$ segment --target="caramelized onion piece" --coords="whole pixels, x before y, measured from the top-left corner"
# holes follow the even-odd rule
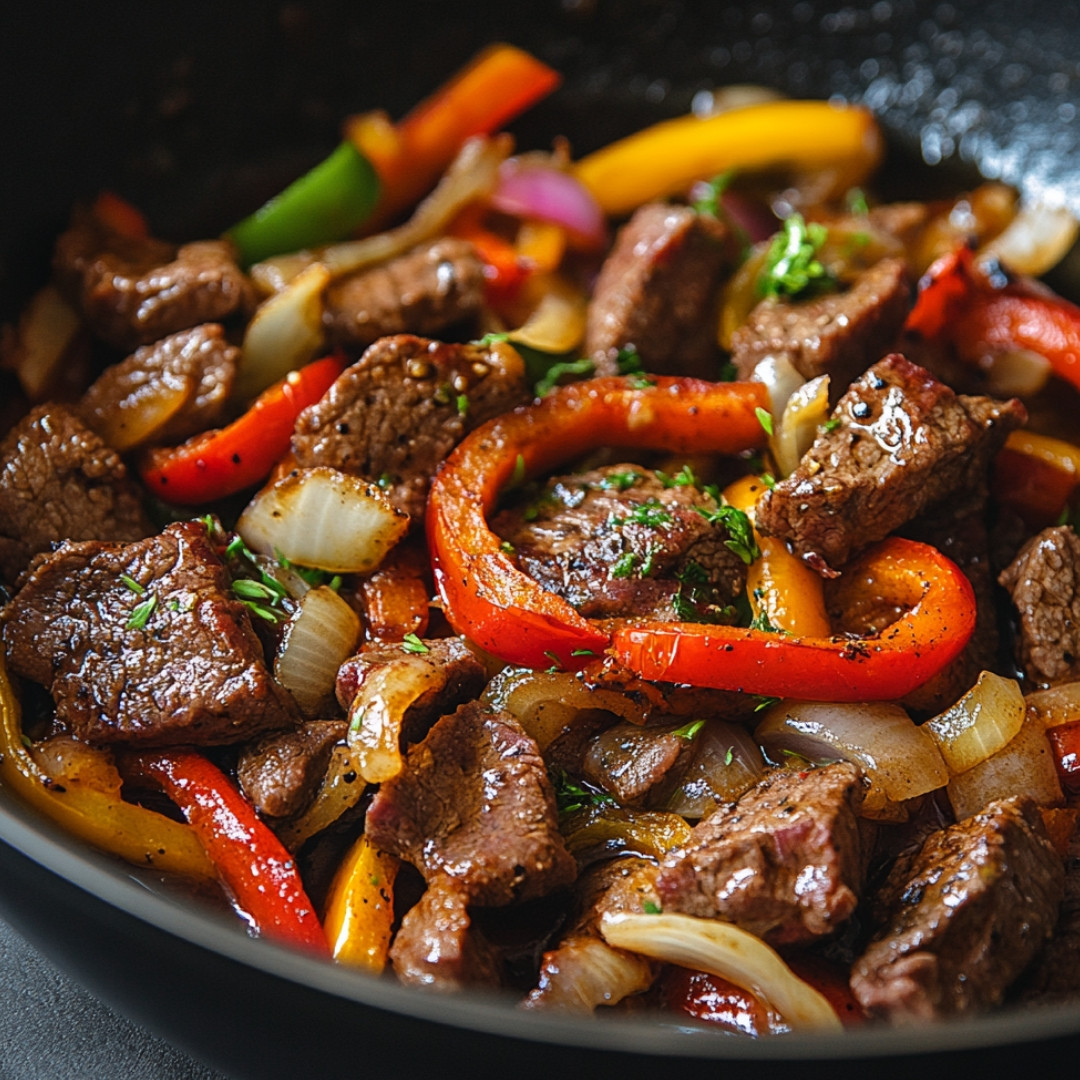
[[[612,853],[636,854],[657,859],[688,842],[691,836],[691,827],[679,813],[641,810],[618,806],[611,802],[602,802],[568,814],[559,825],[570,854],[578,855],[600,849]]]
[[[1023,695],[1017,682],[983,670],[974,686],[951,707],[923,725],[935,740],[949,770],[956,775],[973,767],[1000,750],[1018,734],[1024,718],[1025,706]]]
[[[290,851],[298,851],[306,841],[336,822],[339,817],[358,803],[366,787],[357,770],[355,756],[348,746],[343,743],[335,746],[322,785],[309,806],[299,817],[276,826],[275,831],[282,842]]]
[[[765,774],[766,764],[758,744],[743,727],[717,720],[709,720],[695,737],[693,756],[679,784],[667,803],[667,809],[685,817],[699,819],[710,813],[721,803],[735,801]]]
[[[1071,723],[1080,719],[1080,681],[1062,684],[1026,695],[1025,700],[1028,713],[1041,721],[1046,729]]]
[[[648,989],[654,979],[654,965],[640,956],[613,948],[600,939],[583,935],[563,943],[551,956],[555,962],[545,965],[541,972],[541,986],[522,1003],[523,1008],[567,1011],[577,1013],[592,1013],[599,1005],[613,1005],[627,997]]]

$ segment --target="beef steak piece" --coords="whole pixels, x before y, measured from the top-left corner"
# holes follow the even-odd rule
[[[0,577],[13,582],[34,555],[62,540],[138,540],[154,531],[140,503],[138,492],[118,454],[102,442],[68,406],[48,402],[34,409],[10,430],[0,446]]]
[[[291,698],[270,676],[246,606],[232,595],[229,578],[200,521],[170,524],[160,535],[132,543],[65,542],[53,552],[36,556],[20,590],[4,611],[3,638],[12,671],[47,687],[55,700],[58,720],[85,742],[96,745],[122,743],[143,747],[183,744],[213,745],[245,741],[266,731],[293,726],[298,719]]]
[[[508,712],[490,710],[472,701],[439,720],[421,743],[410,748],[404,772],[381,785],[367,812],[366,828],[374,845],[415,865],[429,883],[446,876],[452,877],[469,904],[500,906],[541,896],[572,882],[577,869],[559,834],[554,794],[537,746]]]
[[[1070,526],[1058,526],[1045,529],[1026,543],[1013,561],[999,576],[999,581],[1009,592],[1019,619],[1017,647],[1018,657],[1026,678],[1034,685],[1045,686],[1080,678],[1080,538]]]
[[[805,942],[832,933],[855,911],[863,884],[867,859],[866,823],[856,817],[864,795],[861,772],[851,763],[840,762],[800,772],[776,769],[734,803],[724,805],[693,828],[691,841],[667,860],[655,884],[664,910],[729,921],[775,945]]]
[[[431,476],[439,464],[469,430],[529,399],[523,364],[516,350],[499,342],[489,347],[443,343],[405,334],[381,338],[339,377],[320,402],[301,412],[294,430],[292,449],[300,467],[327,465],[384,484],[394,505],[417,520],[422,519]]]
[[[886,536],[927,509],[957,495],[986,491],[989,464],[1009,432],[1025,422],[1027,412],[1017,399],[1005,401],[959,395],[899,354],[891,354],[873,366],[847,390],[836,406],[829,426],[822,429],[794,472],[763,495],[756,506],[756,525],[763,534],[783,538],[794,552],[814,564],[837,568],[860,550]]]
[[[620,349],[634,346],[646,371],[716,378],[718,370],[717,299],[722,282],[733,269],[739,250],[731,230],[719,219],[684,206],[652,203],[641,206],[620,230],[600,272],[588,309],[584,352],[596,360],[600,372],[615,372],[614,358]]]
[[[552,479],[529,504],[500,512],[491,519],[492,530],[511,545],[519,568],[550,591],[560,595],[586,617],[640,616],[687,621],[733,622],[735,614],[729,604],[745,587],[745,563],[727,545],[731,535],[724,523],[709,516],[718,508],[713,497],[691,484],[673,484],[638,466],[622,464]]]
[[[314,796],[325,775],[335,744],[344,740],[348,726],[344,720],[308,720],[298,727],[265,735],[241,748],[237,764],[237,778],[244,793],[260,812],[271,817],[282,818],[296,814],[304,809]]]
[[[148,441],[174,444],[213,426],[221,419],[235,376],[241,350],[226,340],[221,324],[206,323],[178,332],[137,350],[123,361],[108,367],[86,391],[79,403],[79,412],[88,425],[119,450],[127,450]],[[124,420],[124,413],[147,395],[151,388],[162,382],[183,393],[182,405],[163,422],[149,431],[132,431]]]
[[[876,899],[877,920],[883,925],[852,969],[851,989],[866,1012],[898,1025],[973,1013],[999,1004],[1012,983],[1034,957],[1053,930],[1063,895],[1063,863],[1048,839],[1037,804],[1025,797],[993,801],[980,813],[931,835],[916,854],[898,859]]]
[[[484,300],[484,268],[471,244],[463,240],[445,237],[436,242],[420,247],[377,267],[347,275],[331,283],[325,294],[324,326],[330,343],[344,347],[365,348],[383,336],[408,332],[424,336],[432,335],[476,316]]]
[[[253,286],[236,264],[234,247],[228,241],[212,240],[195,242],[179,247],[154,238],[136,239],[118,234],[92,214],[78,214],[69,229],[58,238],[53,263],[57,282],[97,335],[115,348],[129,350],[198,324],[222,320],[254,306]]]
[[[693,752],[693,741],[678,733],[687,725],[666,724],[644,725],[625,722],[615,724],[591,738],[584,749],[579,770],[582,779],[613,795],[620,805],[643,806],[659,806],[687,767]]]
[[[735,332],[732,342],[732,359],[740,378],[749,378],[759,362],[767,357],[787,359],[804,378],[811,379],[823,374],[830,377],[830,399],[835,402],[844,392],[850,383],[893,347],[908,313],[911,290],[906,262],[901,258],[884,258],[861,273],[849,289],[803,301],[763,300],[752,310],[746,322]]]

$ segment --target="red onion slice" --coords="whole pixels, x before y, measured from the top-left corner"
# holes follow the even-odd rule
[[[583,185],[573,176],[558,169],[539,165],[522,165],[508,160],[500,167],[498,184],[490,199],[494,208],[510,215],[554,223],[563,227],[574,245],[585,250],[599,250],[605,246],[607,238],[606,220],[597,202]]]

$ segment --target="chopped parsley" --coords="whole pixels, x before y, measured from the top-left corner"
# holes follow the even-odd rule
[[[516,553],[516,549],[512,542],[505,540],[499,544],[499,550],[506,555],[512,555]]]
[[[363,708],[358,708],[350,717],[348,729],[348,735],[353,736],[357,736],[360,732],[363,725],[366,710]]]
[[[627,346],[618,350],[616,357],[616,365],[617,373],[621,375],[629,375],[644,374],[643,364],[639,354],[634,346]]]
[[[806,223],[802,215],[796,212],[784,220],[769,249],[757,285],[759,294],[765,297],[798,299],[834,290],[836,281],[816,256],[827,238],[827,227],[817,222]]]
[[[429,648],[415,633],[411,632],[404,635],[402,643],[402,650],[411,654],[425,654],[431,651]]]
[[[729,766],[733,763],[734,757],[734,746],[729,746],[724,757],[724,762],[725,766]]]
[[[141,630],[145,628],[158,603],[156,594],[151,593],[135,607],[125,625],[127,629]]]
[[[718,218],[725,216],[721,204],[721,198],[735,177],[735,169],[728,169],[700,185],[701,195],[693,201],[692,207],[698,214],[705,214]]]
[[[290,560],[279,550],[275,549],[275,559],[281,567],[294,573],[307,584],[313,588],[325,585],[336,592],[340,589],[342,582],[341,575],[313,567],[308,567],[295,564]],[[271,575],[266,575],[273,580]]]
[[[752,619],[749,625],[750,629],[773,633],[782,633],[783,631],[773,625],[769,619],[767,612],[763,607]]]
[[[689,486],[697,486],[697,479],[690,464],[684,464],[676,474],[670,475],[659,469],[653,471],[665,488],[669,488]]]
[[[504,343],[509,341],[510,337],[510,332],[489,332],[479,339],[474,340],[472,344],[483,347],[498,343]]]
[[[535,383],[535,392],[537,396],[542,397],[550,393],[564,377],[579,376],[587,376],[595,373],[595,361],[586,358],[569,361],[560,361],[552,364],[541,378]]]
[[[377,485],[381,490],[386,491],[396,483],[395,479],[389,472],[383,472],[379,477],[377,481]]]
[[[141,596],[145,594],[146,590],[141,584],[126,574],[121,574],[120,579],[127,588],[134,593]]]
[[[692,741],[699,733],[705,725],[705,719],[697,719],[686,724],[672,732],[672,735],[687,741]]]
[[[562,670],[562,664],[558,655],[553,650],[545,650],[543,655],[549,659],[552,663],[550,668],[547,670],[550,672],[556,672]]]
[[[587,648],[572,649],[571,656],[575,657],[596,656],[594,650]]]
[[[620,555],[611,568],[610,573],[610,577],[620,579],[632,577],[635,566],[639,560],[637,555],[631,551],[627,551]]]
[[[615,517],[611,518],[611,524],[617,527],[627,524],[636,524],[648,528],[660,528],[670,526],[674,521],[673,516],[658,499],[653,498],[637,506],[628,514],[624,517]]]
[[[723,524],[730,538],[725,542],[725,546],[736,554],[748,566],[761,555],[754,536],[753,528],[746,513],[730,505],[721,505],[715,508],[697,507],[697,511],[712,524]]]
[[[610,473],[603,477],[599,484],[602,489],[614,490],[620,492],[625,491],[632,487],[642,478],[638,472],[631,470],[621,472]]]
[[[841,426],[841,419],[838,417],[831,417],[822,424],[822,430],[826,433],[831,433]]]
[[[456,399],[456,408],[459,416],[463,417],[467,415],[469,407],[469,401],[467,395],[461,392]]]
[[[564,770],[560,769],[553,778],[553,782],[559,814],[564,815],[572,813],[587,807],[614,804],[616,800],[609,794],[588,789],[574,779]]]
[[[854,215],[861,216],[865,216],[869,214],[869,205],[864,191],[858,187],[848,190],[846,197],[846,203],[848,211]]]
[[[657,915],[662,913],[662,909],[658,903],[648,900],[643,903],[643,913],[650,915]]]
[[[735,364],[731,361],[725,361],[721,366],[716,381],[729,382],[737,381],[738,377],[738,370]]]
[[[755,704],[754,711],[759,712],[771,707],[775,704],[779,703],[781,698],[763,695],[754,695]]]

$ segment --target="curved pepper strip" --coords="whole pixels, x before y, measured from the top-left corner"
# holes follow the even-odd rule
[[[1080,483],[1080,447],[1066,441],[1022,429],[1010,433],[994,461],[991,490],[996,500],[1014,510],[1035,533],[1058,521]]]
[[[292,855],[223,773],[203,755],[191,750],[174,749],[123,754],[118,764],[124,776],[150,783],[161,788],[184,814],[190,826],[199,839],[236,907],[260,935],[325,954],[329,951],[321,925],[308,898]]]
[[[151,449],[140,462],[140,476],[149,489],[166,502],[183,505],[203,504],[250,487],[266,477],[289,449],[296,418],[306,408],[319,400],[344,369],[344,360],[330,355],[293,371],[258,397],[249,410],[227,427],[203,433],[176,447]]]
[[[602,625],[583,618],[563,599],[543,589],[519,569],[485,521],[504,488],[602,446],[687,452],[734,453],[764,445],[765,434],[754,410],[769,405],[762,383],[712,383],[687,378],[655,377],[647,381],[613,375],[558,387],[541,401],[496,418],[473,431],[457,446],[431,484],[426,519],[436,583],[450,625],[482,648],[510,663],[542,669],[555,663],[568,670],[583,666],[584,658],[605,651],[609,637]]]
[[[882,140],[872,114],[867,109],[818,101],[778,101],[736,109],[705,118],[689,115],[658,123],[582,158],[574,171],[608,216],[626,215],[643,203],[687,191],[693,183],[733,169],[741,172],[789,165],[802,169],[830,169],[834,174],[833,189],[837,195],[861,183],[874,169],[882,156]]]
[[[1046,292],[1023,277],[1012,278],[999,288],[978,271],[972,251],[963,247],[938,259],[921,279],[916,302],[906,321],[906,329],[928,339],[943,339],[955,345],[962,356],[974,362],[979,359],[981,348],[1030,350],[1046,358],[1056,374],[1080,388],[1080,307]]]
[[[825,701],[897,700],[924,683],[957,656],[974,631],[976,604],[971,584],[955,564],[929,545],[894,537],[877,544],[843,569],[841,608],[908,609],[874,636],[799,637],[735,627],[660,622],[625,624],[615,629],[612,644],[615,657],[647,680],[681,683],[765,695]]]
[[[325,931],[334,959],[343,964],[361,968],[373,974],[380,974],[385,967],[393,934],[394,913],[393,890],[400,862],[395,856],[379,851],[363,833],[353,845],[340,865],[329,890],[326,904]]]
[[[75,782],[59,781],[45,773],[28,752],[22,741],[20,707],[0,656],[0,780],[25,802],[61,826],[67,832],[102,850],[119,856],[136,865],[208,880],[215,877],[214,869],[190,827],[151,810],[125,802],[105,792]]]

